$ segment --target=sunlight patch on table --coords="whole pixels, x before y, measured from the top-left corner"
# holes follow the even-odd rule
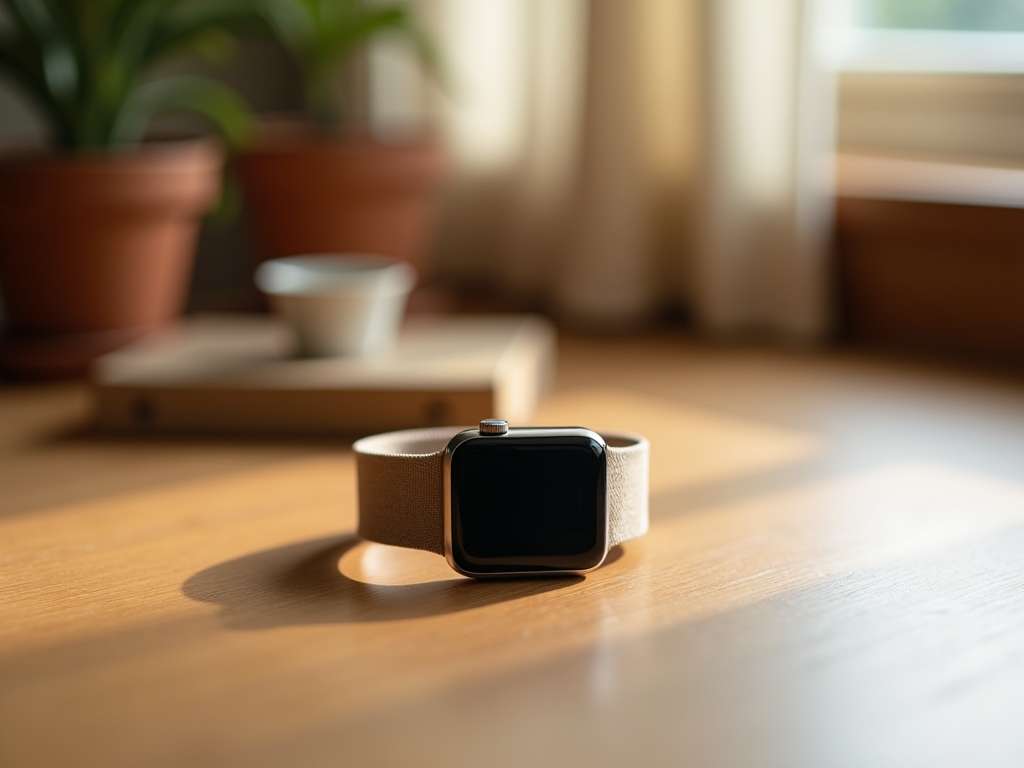
[[[467,579],[451,569],[444,558],[427,551],[395,547],[364,541],[345,553],[338,562],[338,571],[348,579],[367,584],[386,586],[398,586],[449,581],[463,581]]]
[[[655,494],[738,477],[806,460],[822,450],[822,440],[812,434],[727,415],[682,404],[676,401],[621,390],[603,389],[586,389],[561,392],[547,399],[533,420],[533,424],[555,424],[569,426],[585,426],[598,430],[636,431],[651,441],[651,493]]]

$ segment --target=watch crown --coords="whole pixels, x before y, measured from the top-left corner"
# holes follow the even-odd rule
[[[481,435],[502,435],[508,433],[508,422],[503,420],[495,419],[485,419],[480,422],[479,427],[479,431]]]

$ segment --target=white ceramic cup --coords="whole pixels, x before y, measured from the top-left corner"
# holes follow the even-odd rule
[[[393,347],[403,316],[408,295],[416,281],[416,271],[404,261],[380,256],[349,254],[313,254],[270,260],[260,265],[255,274],[256,286],[268,296],[274,309],[291,327],[297,339],[299,354],[305,357],[361,357],[385,354]]]

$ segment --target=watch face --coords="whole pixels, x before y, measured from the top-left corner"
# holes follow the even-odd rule
[[[607,549],[606,475],[606,446],[596,435],[585,430],[516,430],[498,437],[472,437],[449,449],[449,479],[450,553],[453,566],[466,573],[484,575],[587,570],[601,564]]]

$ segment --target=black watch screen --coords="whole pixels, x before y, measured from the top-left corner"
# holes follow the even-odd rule
[[[607,537],[606,485],[607,459],[605,445],[588,436],[510,437],[471,439],[457,446],[451,457],[451,553],[458,567],[470,573],[581,571],[598,566],[605,556]]]

